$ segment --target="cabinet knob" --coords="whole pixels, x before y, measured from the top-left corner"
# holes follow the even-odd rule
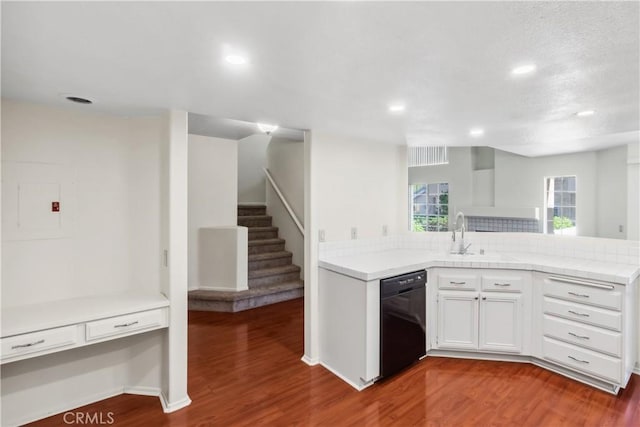
[[[488,297],[483,297],[482,300],[486,300],[487,298]]]

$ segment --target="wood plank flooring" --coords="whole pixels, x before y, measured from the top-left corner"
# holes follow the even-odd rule
[[[300,361],[303,350],[303,300],[299,299],[238,313],[189,312],[189,393],[193,402],[189,407],[171,414],[164,414],[156,397],[123,395],[80,408],[84,413],[111,412],[117,426],[388,426],[426,425],[431,426],[640,426],[640,377],[634,375],[628,387],[616,397],[529,364],[510,363],[439,358],[427,358],[395,377],[358,392],[320,366],[310,367]],[[61,414],[33,424],[40,426],[66,425]]]

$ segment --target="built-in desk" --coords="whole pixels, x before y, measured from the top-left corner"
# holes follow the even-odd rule
[[[167,327],[169,299],[159,293],[148,294],[132,293],[117,294],[68,299],[37,304],[3,308],[1,313],[0,360],[2,364],[102,342]]]

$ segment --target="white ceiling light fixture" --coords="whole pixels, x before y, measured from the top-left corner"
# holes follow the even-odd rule
[[[515,67],[511,70],[511,74],[515,76],[517,76],[529,74],[535,72],[537,68],[535,64],[531,63],[529,64],[525,64]]]
[[[469,136],[476,138],[481,137],[483,136],[485,132],[484,129],[480,128],[471,128],[469,132]]]
[[[236,54],[230,54],[225,56],[225,62],[232,65],[244,65],[248,63],[248,61],[247,57],[242,55]]]
[[[575,113],[577,114],[575,115],[579,117],[585,117],[592,116],[596,113],[595,112],[594,110],[586,110]]]
[[[273,125],[269,124],[257,123],[257,125],[260,131],[268,135],[269,135],[273,132],[278,129],[279,125]]]
[[[396,114],[404,112],[406,108],[404,104],[397,103],[399,104],[393,104],[389,106],[388,110],[392,113],[396,113]]]

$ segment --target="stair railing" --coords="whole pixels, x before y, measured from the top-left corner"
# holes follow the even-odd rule
[[[289,204],[278,186],[270,173],[268,169],[264,168],[263,169],[268,180],[272,186],[285,208],[297,227],[301,234],[304,236],[304,228]]]

